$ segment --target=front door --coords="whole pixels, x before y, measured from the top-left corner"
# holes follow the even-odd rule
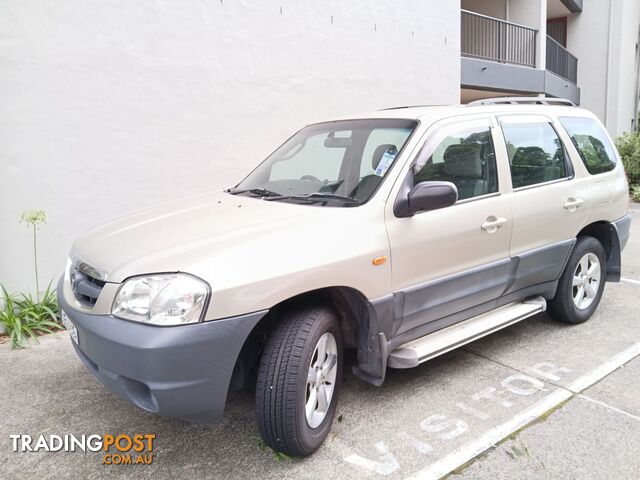
[[[457,203],[447,208],[419,213],[407,218],[399,218],[394,215],[392,205],[396,198],[397,187],[390,197],[386,210],[386,220],[391,249],[392,283],[395,298],[396,320],[394,336],[430,323],[434,330],[444,327],[465,317],[464,310],[477,313],[478,308],[491,309],[508,284],[512,270],[509,249],[512,226],[511,205],[501,192],[501,185],[508,177],[506,158],[497,162],[494,144],[494,121],[489,117],[470,120],[458,120],[435,124],[410,168],[405,167],[414,185],[423,181],[450,181],[456,185],[459,193]],[[504,156],[504,148],[496,153]]]

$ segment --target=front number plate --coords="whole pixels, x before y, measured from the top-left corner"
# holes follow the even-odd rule
[[[73,341],[77,344],[78,342],[78,337],[77,330],[75,326],[71,321],[66,313],[62,310],[61,311],[61,319],[62,323],[66,329],[69,333]]]

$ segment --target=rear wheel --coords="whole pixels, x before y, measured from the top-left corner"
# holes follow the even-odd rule
[[[568,323],[576,324],[584,322],[590,318],[596,309],[603,293],[605,282],[605,273],[606,263],[604,250],[600,242],[592,237],[580,237],[577,242],[560,279],[555,297],[549,302],[549,314],[555,319]]]
[[[342,360],[342,338],[339,324],[335,313],[326,307],[300,309],[287,315],[272,333],[266,343],[259,367],[256,391],[256,407],[258,427],[264,442],[272,448],[292,456],[305,456],[314,452],[322,443],[330,430],[335,412],[341,380]]]

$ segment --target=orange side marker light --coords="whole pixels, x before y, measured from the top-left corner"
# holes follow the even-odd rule
[[[373,265],[378,266],[383,264],[386,262],[387,258],[386,256],[380,256],[373,259],[372,262]]]

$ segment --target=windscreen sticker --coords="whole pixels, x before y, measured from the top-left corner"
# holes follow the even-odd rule
[[[379,163],[377,169],[376,167],[375,175],[382,177],[384,176],[386,172],[392,164],[397,154],[397,151],[389,149],[383,155]]]

